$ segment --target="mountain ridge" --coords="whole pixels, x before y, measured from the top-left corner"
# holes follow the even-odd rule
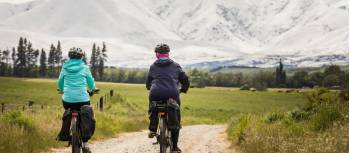
[[[302,66],[296,62],[301,57],[309,60],[312,65],[321,65],[326,62],[318,62],[317,57],[334,55],[345,56],[348,60],[348,20],[348,4],[345,0],[263,0],[258,2],[249,0],[166,0],[162,1],[152,0],[131,0],[127,1],[117,0],[39,0],[21,4],[0,3],[0,48],[12,47],[16,45],[19,36],[28,37],[39,48],[48,48],[49,44],[61,40],[64,50],[72,46],[77,46],[90,51],[93,42],[99,43],[106,42],[110,51],[110,64],[125,67],[144,67],[150,64],[154,58],[152,54],[153,47],[158,43],[163,42],[170,44],[173,51],[172,56],[178,61],[187,66],[216,61],[238,60],[244,65],[249,65],[254,61],[268,59],[272,56],[278,57],[284,55],[297,66]],[[348,64],[343,58],[339,58],[337,63]],[[270,61],[259,66],[273,66]]]

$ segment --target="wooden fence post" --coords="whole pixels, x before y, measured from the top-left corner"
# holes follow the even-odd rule
[[[101,96],[100,99],[99,103],[100,111],[103,111],[103,105],[104,107],[103,100],[103,96]]]
[[[34,101],[28,101],[28,107],[32,107],[34,105]]]
[[[1,103],[1,112],[3,113],[5,109],[5,104],[3,103]]]
[[[105,95],[105,103],[107,103],[107,92]]]
[[[114,91],[115,90],[110,90],[110,98],[113,97]]]

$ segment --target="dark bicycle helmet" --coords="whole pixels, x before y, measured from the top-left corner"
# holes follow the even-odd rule
[[[82,58],[84,54],[82,50],[83,49],[73,47],[73,48],[70,49],[68,55],[70,59],[81,59]]]
[[[158,44],[155,48],[155,52],[157,52],[162,54],[166,54],[170,52],[170,49],[168,45],[166,44],[160,43],[162,44]]]

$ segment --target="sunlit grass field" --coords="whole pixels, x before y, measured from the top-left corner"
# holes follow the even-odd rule
[[[191,88],[187,94],[181,94],[181,106],[184,119],[189,118],[202,118],[208,119],[213,123],[223,123],[233,115],[243,113],[260,113],[277,110],[289,110],[299,105],[303,105],[306,100],[304,95],[297,93],[260,92],[241,91],[235,88],[227,88],[210,87],[202,89]],[[25,104],[29,101],[33,101],[39,105],[50,105],[61,106],[61,99],[56,90],[56,80],[42,79],[24,79],[0,78],[0,85],[2,88],[0,92],[0,103],[8,103]],[[126,99],[126,102],[136,107],[138,112],[142,112],[146,113],[148,109],[148,92],[144,85],[136,84],[130,84],[110,83],[98,82],[97,87],[101,89],[101,95],[95,95],[92,99],[92,103],[94,104],[98,101],[99,97],[113,89],[115,93],[119,94]]]
[[[61,118],[63,110],[60,96],[56,90],[56,80],[44,79],[1,78],[0,79],[0,103],[5,103],[5,105],[16,104],[25,105],[30,101],[34,102],[34,109],[27,109],[23,112],[21,108],[12,108],[15,112],[7,110],[5,114],[0,115],[0,127],[5,130],[0,130],[0,147],[0,152],[5,152],[12,148],[23,148],[13,152],[34,152],[51,147],[61,146],[66,143],[59,143],[54,140],[60,127]],[[306,101],[306,97],[302,94],[298,93],[279,93],[275,91],[257,92],[243,91],[233,88],[225,88],[210,87],[198,89],[196,88],[190,89],[188,93],[181,95],[182,124],[186,125],[195,124],[223,124],[228,123],[232,120],[246,114],[262,114],[272,111],[286,111],[291,110],[300,105],[304,105]],[[103,112],[100,112],[95,109],[95,114],[97,122],[97,128],[93,139],[98,139],[112,137],[121,132],[135,131],[147,129],[148,92],[144,85],[136,84],[126,84],[97,82],[97,87],[101,89],[100,95],[95,95],[92,99],[92,104],[95,108],[99,97],[113,89],[115,94],[112,101],[108,101]],[[21,146],[15,146],[11,142],[17,139],[21,139]],[[28,134],[30,131],[23,129],[24,125],[30,127],[34,134]],[[10,120],[16,120],[14,123]],[[27,141],[33,139],[35,141]],[[43,104],[43,109],[40,108]]]

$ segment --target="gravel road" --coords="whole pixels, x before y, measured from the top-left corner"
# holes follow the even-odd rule
[[[230,146],[229,142],[227,141],[225,132],[226,126],[222,125],[197,125],[193,126],[186,126],[182,128],[180,132],[180,136],[179,145],[183,153],[235,153],[235,151],[229,148]],[[98,141],[91,144],[90,143],[90,147],[93,153],[159,153],[159,145],[152,145],[157,140],[147,138],[147,130],[142,132],[137,132],[121,134],[116,138],[114,138],[102,141]],[[67,148],[61,149],[54,149],[50,152],[55,153],[69,153],[71,149]]]

